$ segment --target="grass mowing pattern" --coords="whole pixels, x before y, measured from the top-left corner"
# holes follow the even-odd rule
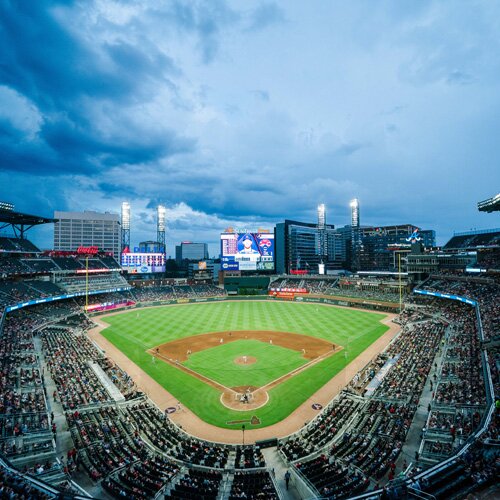
[[[227,387],[237,387],[247,385],[260,387],[297,368],[308,362],[299,352],[276,345],[271,345],[258,340],[240,340],[218,346],[190,355],[189,360],[183,363],[187,367]],[[246,365],[238,365],[234,363],[234,359],[244,355],[256,357],[257,362]]]
[[[227,421],[248,418],[256,414],[261,420],[261,424],[252,428],[264,427],[281,421],[389,329],[380,322],[385,314],[303,303],[260,301],[235,301],[140,309],[102,319],[111,325],[101,333],[187,407],[208,423],[227,428],[236,428],[226,424]],[[264,330],[285,331],[318,337],[345,347],[342,351],[320,362],[269,391],[270,400],[263,408],[249,412],[241,412],[227,409],[221,404],[219,391],[174,367],[162,362],[153,363],[147,349],[169,341],[204,333],[237,330]]]

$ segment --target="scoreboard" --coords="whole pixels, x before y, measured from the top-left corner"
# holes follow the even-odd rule
[[[255,271],[274,270],[274,234],[269,232],[253,232],[235,231],[221,233],[221,266],[222,270],[231,271]]]
[[[122,253],[121,258],[121,268],[129,273],[139,274],[138,273],[144,274],[149,273],[160,273],[165,272],[165,255],[161,253]]]

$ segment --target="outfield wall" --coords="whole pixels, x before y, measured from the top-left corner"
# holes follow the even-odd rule
[[[290,300],[271,296],[260,296],[251,295],[247,296],[208,297],[187,299],[187,298],[174,299],[146,302],[140,302],[128,307],[121,307],[120,311],[146,307],[169,305],[191,304],[212,302],[231,301],[275,301],[290,302]],[[324,296],[312,296],[302,295],[300,296],[295,296],[293,302],[313,303],[351,307],[394,313],[399,312],[399,304],[382,303],[370,301],[343,299]],[[95,311],[87,314],[90,316],[96,316],[108,313],[111,311]]]

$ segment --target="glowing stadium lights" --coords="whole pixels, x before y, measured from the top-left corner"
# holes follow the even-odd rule
[[[130,203],[126,202],[122,202],[121,213],[121,223],[122,229],[130,230]]]
[[[324,229],[326,224],[326,211],[325,204],[320,204],[317,209],[318,215],[318,229]]]
[[[326,209],[325,204],[319,204],[317,208],[318,222],[317,221],[318,237],[318,254],[320,257],[321,261],[320,261],[318,270],[319,274],[324,274],[325,270],[324,260],[327,261],[328,251],[327,246],[326,223]]]
[[[359,200],[356,198],[350,201],[351,215],[351,229],[352,260],[355,269],[358,269],[360,264],[359,259],[359,255],[361,243],[360,239],[360,221],[359,204]]]
[[[14,204],[8,202],[0,201],[0,210],[9,211],[13,211],[14,209]]]
[[[157,225],[158,231],[165,231],[166,229],[166,210],[165,206],[161,205],[160,204],[157,208],[157,217],[158,217],[157,221]]]
[[[130,245],[130,202],[123,202],[121,206],[121,236],[122,243],[121,247],[122,253],[125,248],[129,249]]]
[[[359,201],[356,197],[355,199],[351,200],[350,204],[351,210],[351,226],[354,227],[359,227],[360,223],[359,212]]]
[[[166,238],[165,234],[166,230],[166,207],[160,204],[157,208],[157,241],[159,245],[160,252],[166,254]]]

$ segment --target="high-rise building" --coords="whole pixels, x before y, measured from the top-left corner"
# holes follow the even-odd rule
[[[400,225],[373,227],[362,227],[359,229],[361,245],[359,255],[359,265],[354,269],[361,270],[368,270],[391,271],[397,270],[398,265],[395,257],[397,253],[402,251],[409,252],[411,248],[412,239],[416,226],[408,224],[402,224]],[[430,248],[435,246],[435,230],[418,230],[418,237],[424,247]]]
[[[54,211],[54,218],[56,221],[54,225],[54,250],[74,251],[81,246],[97,246],[100,250],[112,253],[114,257],[119,259],[121,248],[121,231],[120,216],[117,214],[92,212],[94,211],[74,212]]]
[[[275,253],[276,271],[279,274],[287,274],[291,273],[302,274],[317,274],[322,260],[318,250],[318,224],[305,223],[290,220],[286,220],[276,225],[275,234],[276,249]],[[332,241],[332,251],[329,250],[327,255],[323,257],[323,262],[326,270],[338,268],[338,264],[330,259],[330,255],[334,254],[336,247],[334,226],[325,223],[324,228],[325,238],[326,242]]]
[[[204,243],[182,242],[181,244],[176,246],[176,260],[179,265],[183,260],[198,261],[204,260],[208,259],[208,244]]]

